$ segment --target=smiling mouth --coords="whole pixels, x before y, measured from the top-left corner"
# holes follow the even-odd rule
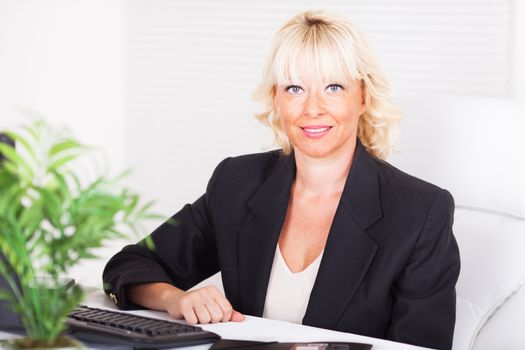
[[[332,127],[333,126],[309,126],[307,127],[300,127],[304,135],[310,138],[319,138],[325,135],[329,132]]]

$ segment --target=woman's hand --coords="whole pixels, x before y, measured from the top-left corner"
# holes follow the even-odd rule
[[[126,287],[126,297],[132,302],[150,309],[166,311],[175,319],[185,319],[188,324],[225,322],[229,321],[240,322],[246,319],[244,315],[234,310],[229,302],[221,292],[215,286],[209,286],[186,292],[170,284],[162,282],[150,283],[130,285]]]
[[[187,323],[191,324],[202,323],[212,323],[232,321],[236,322],[240,322],[244,320],[245,316],[237,311],[233,310],[232,306],[222,293],[214,286],[209,286],[186,292],[179,289],[166,289],[161,297],[165,309],[174,319],[185,319]]]

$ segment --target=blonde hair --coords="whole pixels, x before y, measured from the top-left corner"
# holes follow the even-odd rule
[[[400,110],[392,103],[389,85],[364,38],[346,18],[319,11],[306,11],[295,16],[281,27],[276,34],[263,71],[262,80],[253,95],[254,100],[264,102],[264,111],[256,114],[256,118],[273,129],[275,140],[282,148],[285,154],[291,154],[292,146],[282,127],[281,119],[274,107],[273,101],[276,85],[285,84],[295,79],[300,68],[305,67],[314,71],[317,79],[339,81],[341,77],[360,80],[363,88],[365,103],[365,112],[361,115],[358,123],[357,136],[369,153],[380,159],[385,159],[394,147],[398,124],[402,117]]]

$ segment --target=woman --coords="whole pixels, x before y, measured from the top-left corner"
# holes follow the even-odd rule
[[[266,111],[257,117],[272,127],[282,150],[224,159],[214,171],[204,195],[174,215],[175,225],[165,223],[151,234],[156,249],[150,251],[142,244],[127,246],[110,260],[104,272],[105,290],[120,308],[142,307],[168,311],[173,317],[195,323],[242,321],[245,313],[442,349],[451,348],[455,317],[455,285],[459,272],[459,253],[452,231],[454,205],[452,197],[447,191],[403,173],[384,161],[392,147],[394,134],[401,113],[390,103],[388,86],[364,40],[346,19],[315,11],[298,14],[282,27],[276,35],[256,97],[266,102]],[[185,290],[221,270],[225,296],[212,286],[189,292]]]

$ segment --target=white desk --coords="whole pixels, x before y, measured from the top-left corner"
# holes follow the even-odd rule
[[[246,320],[240,323],[232,322],[200,325],[202,328],[218,334],[223,338],[228,339],[267,341],[294,342],[333,341],[341,341],[369,343],[373,345],[372,350],[406,350],[427,349],[425,348],[368,337],[318,328],[285,322],[250,316],[246,316]],[[94,289],[90,289],[87,295],[87,299],[84,303],[89,306],[108,309],[117,310],[116,306],[109,300],[101,290]],[[135,314],[169,320],[173,320],[166,313],[162,312],[146,310],[141,310],[137,311],[125,311]],[[206,350],[212,345],[200,345],[178,349],[191,350]],[[10,335],[0,332],[0,338],[5,339]]]

